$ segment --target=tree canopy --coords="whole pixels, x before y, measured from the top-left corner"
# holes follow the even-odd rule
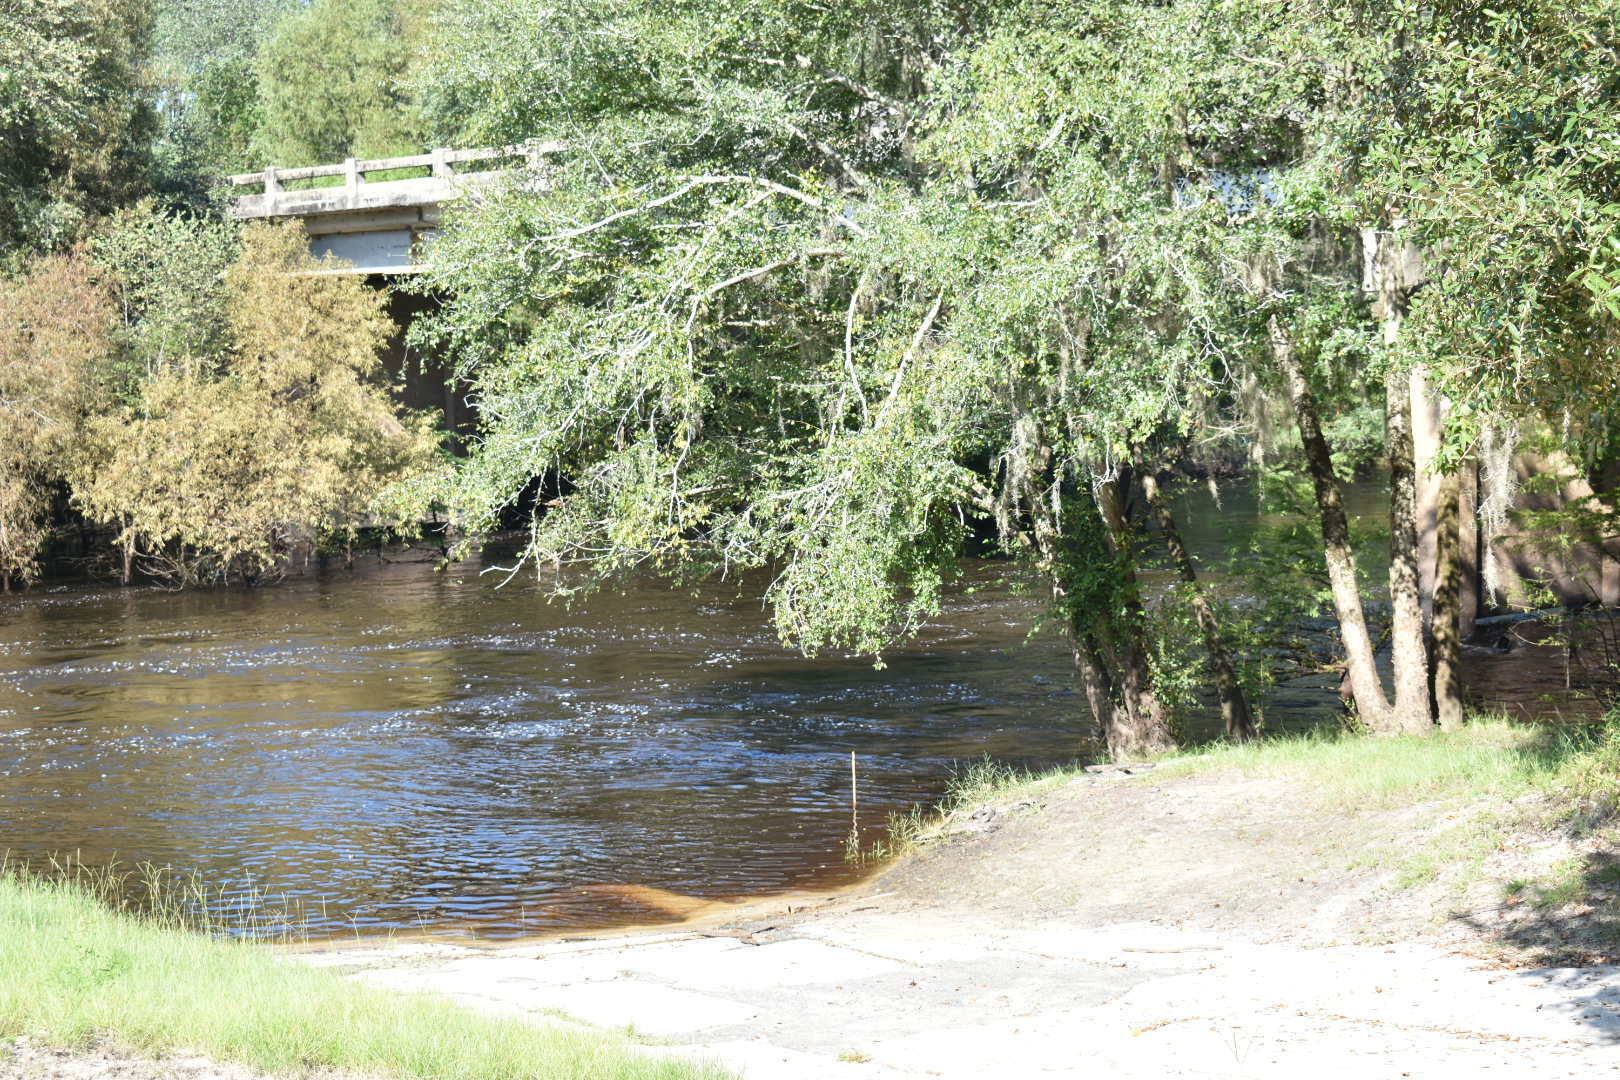
[[[1313,519],[1321,539],[1289,603],[1332,605],[1341,629],[1350,696],[1375,730],[1418,730],[1453,713],[1463,476],[1521,440],[1557,454],[1592,493],[1558,525],[1607,544],[1620,477],[1612,388],[1620,293],[1620,122],[1616,0],[1446,4],[1243,0],[1125,0],[804,4],[791,0],[404,0],[216,5],[170,0],[15,0],[0,77],[0,125],[18,148],[0,204],[0,244],[25,296],[65,273],[88,310],[114,312],[82,327],[90,400],[79,462],[50,477],[12,462],[7,522],[38,521],[65,497],[153,559],[209,550],[213,567],[269,567],[291,530],[333,530],[386,503],[396,517],[447,516],[465,551],[525,515],[527,559],[573,565],[564,592],[651,570],[679,579],[761,572],[780,636],[797,649],[881,655],[935,614],[965,552],[987,540],[1043,592],[1043,611],[1069,634],[1086,698],[1117,754],[1169,745],[1196,666],[1208,664],[1234,736],[1248,734],[1254,665],[1232,655],[1257,623],[1205,589],[1160,490],[1161,477],[1251,469]],[[374,360],[386,332],[375,297],[305,272],[289,235],[239,232],[220,218],[212,180],[231,170],[531,139],[567,149],[455,205],[416,291],[433,302],[411,340],[447,363],[477,406],[477,429],[459,457],[431,460],[429,433],[383,400]],[[1373,587],[1359,571],[1341,484],[1359,472],[1389,479],[1389,579]],[[1371,599],[1388,599],[1394,692],[1378,676]],[[1141,583],[1144,559],[1168,559],[1179,584],[1161,597]],[[1150,516],[1165,554],[1143,547]],[[12,524],[15,551],[39,538]]]

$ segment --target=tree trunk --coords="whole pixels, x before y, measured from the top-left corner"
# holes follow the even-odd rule
[[[1096,643],[1082,627],[1072,624],[1070,629],[1074,658],[1084,693],[1105,742],[1113,753],[1113,733],[1119,725],[1119,717],[1106,663],[1100,655]]]
[[[1102,740],[1112,755],[1123,749],[1116,734],[1121,729],[1123,714],[1117,703],[1116,682],[1111,658],[1096,639],[1088,622],[1097,615],[1071,594],[1070,583],[1063,570],[1066,564],[1088,564],[1108,558],[1108,552],[1100,542],[1093,546],[1070,530],[1062,528],[1062,518],[1042,500],[1037,500],[1034,509],[1033,544],[1048,572],[1054,608],[1067,613],[1066,626],[1079,679]],[[1089,515],[1092,508],[1088,505],[1083,510]]]
[[[133,530],[127,530],[123,539],[121,581],[122,585],[127,586],[131,584],[135,542]]]
[[[1115,552],[1111,533],[1095,496],[1066,492],[1064,482],[1053,474],[1051,447],[1039,446],[1032,455],[1044,478],[1035,482],[1025,478],[1015,500],[1028,516],[1028,532],[1015,533],[1048,578],[1054,610],[1062,613],[1084,693],[1108,752],[1117,760],[1175,747],[1171,738],[1155,739],[1151,719],[1157,718],[1166,737],[1169,729],[1147,680],[1146,650],[1141,645],[1141,621],[1121,612],[1120,592],[1134,593],[1134,578],[1128,575],[1129,563]],[[984,506],[1000,516],[1007,508],[986,491]],[[1130,589],[1120,590],[1116,572],[1126,570]],[[1133,649],[1120,646],[1133,641],[1139,644]]]
[[[1420,536],[1413,429],[1417,394],[1423,394],[1422,409],[1428,410],[1427,387],[1420,370],[1398,371],[1392,366],[1385,376],[1386,408],[1386,445],[1390,474],[1391,557],[1389,575],[1392,610],[1391,635],[1395,690],[1393,712],[1386,727],[1373,729],[1381,734],[1420,733],[1432,728],[1428,649],[1425,639]],[[1363,245],[1369,244],[1384,344],[1390,357],[1398,343],[1407,308],[1410,281],[1406,244],[1398,231],[1364,230]]]
[[[1203,636],[1210,666],[1214,674],[1221,703],[1222,716],[1227,737],[1244,742],[1257,734],[1255,722],[1238,678],[1235,664],[1221,634],[1215,611],[1199,584],[1194,564],[1182,538],[1173,515],[1160,490],[1155,475],[1144,471],[1141,481],[1145,495],[1154,513],[1167,549],[1182,581],[1188,585],[1191,605]]]
[[[1392,371],[1386,375],[1386,438],[1390,477],[1390,571],[1392,663],[1395,681],[1394,711],[1386,726],[1373,728],[1379,734],[1422,733],[1432,728],[1429,691],[1429,671],[1419,579],[1419,540],[1416,514],[1415,477],[1411,423],[1410,381],[1406,373]]]
[[[1461,476],[1452,472],[1441,477],[1437,514],[1437,559],[1433,614],[1433,662],[1434,680],[1433,691],[1440,727],[1448,731],[1461,728],[1464,718],[1460,666],[1463,569],[1460,523]]]
[[[1410,373],[1410,408],[1414,472],[1414,499],[1420,596],[1426,637],[1431,634],[1435,590],[1438,576],[1438,518],[1443,478],[1435,469],[1444,439],[1444,411],[1441,400],[1434,392],[1426,370],[1419,364]]]
[[[1465,569],[1468,554],[1463,525],[1464,472],[1441,473],[1437,467],[1445,437],[1445,403],[1434,392],[1427,372],[1419,365],[1410,374],[1415,513],[1420,595],[1434,717],[1444,730],[1455,730],[1464,722],[1460,674],[1460,644],[1472,622],[1465,594]],[[1398,321],[1386,328],[1391,333],[1398,331]]]
[[[1119,640],[1116,659],[1120,707],[1113,730],[1108,735],[1110,753],[1116,760],[1175,749],[1177,744],[1165,709],[1152,687],[1150,660],[1143,632],[1146,618],[1132,564],[1130,527],[1125,515],[1121,481],[1117,476],[1098,483],[1095,497],[1122,579],[1122,604],[1118,619]]]
[[[1307,468],[1314,484],[1330,585],[1346,655],[1347,672],[1352,698],[1360,717],[1371,729],[1382,730],[1388,726],[1391,709],[1376,668],[1371,640],[1368,633],[1342,494],[1331,460],[1331,452],[1321,430],[1317,404],[1288,336],[1275,315],[1268,323],[1272,354],[1288,383],[1290,400],[1301,436]]]
[[[1482,603],[1481,588],[1484,549],[1482,545],[1478,509],[1480,497],[1478,458],[1471,456],[1464,464],[1459,474],[1460,487],[1458,508],[1460,597],[1459,602],[1459,638],[1465,642],[1474,634]]]

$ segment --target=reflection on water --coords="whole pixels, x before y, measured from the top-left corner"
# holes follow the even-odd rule
[[[803,661],[779,646],[756,597],[639,587],[566,608],[544,602],[535,586],[407,564],[319,577],[265,590],[224,592],[72,591],[5,600],[0,635],[0,848],[31,856],[78,849],[87,862],[149,860],[202,871],[211,881],[326,902],[330,930],[434,925],[505,934],[635,917],[593,884],[630,882],[712,897],[831,883],[845,876],[840,844],[848,825],[848,751],[857,751],[864,775],[863,810],[874,825],[892,808],[934,795],[950,761],[987,753],[1030,764],[1075,756],[1082,727],[1063,647],[1053,639],[1024,644],[1029,602],[1000,590],[955,598],[947,618],[880,671],[863,661]]]
[[[938,795],[951,762],[986,754],[1032,766],[1075,757],[1087,726],[1065,645],[1053,636],[1026,637],[1038,602],[996,583],[996,568],[978,563],[922,638],[876,670],[866,660],[804,660],[780,647],[755,592],[711,589],[694,594],[650,584],[559,607],[521,577],[502,588],[470,566],[445,575],[416,562],[325,574],[258,591],[52,590],[0,600],[0,847],[28,857],[78,850],[86,862],[166,862],[236,891],[251,886],[312,905],[316,933],[419,926],[503,935],[644,919],[648,912],[602,884],[629,883],[714,898],[847,881],[840,848],[848,825],[848,752],[860,756],[863,818],[876,826],[890,810]],[[1274,727],[1290,727],[1331,710],[1331,687],[1323,680],[1287,689],[1267,713]]]

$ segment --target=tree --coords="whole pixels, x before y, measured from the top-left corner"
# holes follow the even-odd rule
[[[1378,733],[1427,732],[1437,706],[1456,719],[1454,534],[1449,495],[1433,516],[1437,555],[1425,569],[1431,524],[1418,490],[1446,480],[1488,402],[1447,349],[1488,340],[1493,364],[1526,357],[1525,330],[1545,329],[1544,414],[1574,359],[1606,356],[1613,298],[1609,104],[1613,80],[1605,0],[1566,0],[1555,16],[1530,6],[1137,2],[863,5],[814,10],[762,0],[735,10],[695,0],[680,5],[459,3],[437,17],[444,48],[417,83],[435,132],[480,140],[566,137],[574,153],[544,180],[494,195],[453,222],[428,287],[452,298],[431,329],[483,396],[486,426],[473,455],[433,491],[476,536],[545,476],[562,484],[537,514],[531,556],[582,561],[604,575],[650,565],[681,575],[771,566],[770,599],[784,638],[806,649],[879,650],[930,612],[971,516],[986,516],[1048,584],[1095,714],[1117,753],[1167,745],[1173,733],[1154,670],[1149,608],[1136,581],[1131,479],[1174,463],[1209,432],[1261,431],[1280,408],[1298,431],[1287,458],[1313,481],[1325,571],[1345,645],[1348,683],[1361,718]],[[1381,681],[1341,490],[1344,434],[1388,470],[1394,693]],[[1524,176],[1525,232],[1553,256],[1535,264],[1470,205]],[[1214,610],[1197,618],[1235,736],[1247,711]],[[1413,431],[1433,414],[1430,380],[1453,402],[1447,450],[1418,453]],[[1524,79],[1512,43],[1527,34],[1539,74]],[[1537,283],[1537,324],[1503,315],[1524,308],[1525,282]],[[1470,270],[1452,273],[1449,251],[1469,251]],[[1423,252],[1428,285],[1411,273],[1411,251]]]
[[[292,553],[326,535],[348,533],[364,519],[383,486],[430,466],[437,440],[426,416],[401,418],[379,376],[378,354],[392,329],[382,311],[384,298],[357,278],[321,273],[299,229],[258,226],[244,230],[242,250],[220,284],[227,331],[216,354],[184,357],[154,369],[141,383],[139,400],[129,408],[104,411],[87,423],[86,446],[73,475],[74,499],[88,517],[117,524],[128,559],[137,559],[146,571],[177,582],[259,580],[278,572]],[[155,331],[135,338],[138,343],[161,336]]]
[[[78,255],[41,257],[29,264],[25,273],[5,281],[0,291],[0,422],[7,433],[0,441],[0,591],[9,591],[14,578],[31,581],[38,572],[38,555],[48,536],[53,497],[65,474],[97,370],[115,350],[116,316],[111,294],[87,259]]]
[[[155,148],[160,181],[167,195],[188,196],[196,203],[206,203],[210,187],[221,175],[250,171],[262,167],[255,144],[263,124],[256,61],[266,36],[296,8],[290,0],[158,0],[154,64],[161,87],[163,129]]]
[[[561,475],[568,486],[534,521],[530,556],[583,563],[603,576],[649,565],[680,575],[772,566],[769,599],[784,639],[809,652],[836,647],[875,654],[935,610],[972,516],[988,516],[1045,581],[1072,640],[1083,684],[1110,748],[1122,756],[1172,745],[1170,718],[1154,689],[1145,605],[1137,580],[1127,481],[1137,456],[1186,427],[1209,369],[1196,282],[1176,268],[1172,238],[1196,240],[1155,171],[1131,171],[1123,190],[1111,188],[1104,146],[1081,126],[1032,180],[1015,157],[1051,127],[1024,123],[1033,138],[1003,155],[927,159],[928,100],[950,49],[980,32],[969,13],[885,6],[732,21],[696,3],[649,21],[632,6],[590,8],[596,46],[625,50],[616,61],[554,49],[537,9],[484,9],[462,32],[492,38],[449,50],[436,108],[467,104],[469,130],[510,137],[512,117],[539,124],[588,117],[565,131],[580,150],[535,195],[518,186],[460,219],[441,242],[428,288],[451,298],[432,330],[482,396],[485,429],[470,459],[433,492],[476,537],[542,475]],[[945,88],[952,145],[976,145],[994,130],[969,121],[995,86]],[[518,39],[530,61],[497,64],[493,43]],[[1107,58],[1110,40],[1100,31],[1085,39],[1094,59]],[[1151,245],[1117,223],[1123,213],[1156,237]],[[1088,93],[1111,93],[1117,67]],[[662,58],[687,57],[678,79]],[[1059,50],[1051,71],[1075,69]]]
[[[105,218],[87,245],[91,258],[105,269],[119,306],[124,368],[113,391],[116,399],[131,400],[138,396],[143,380],[161,374],[209,374],[228,342],[226,270],[241,254],[240,230],[234,223],[181,212],[162,213],[147,201]]]
[[[1606,354],[1614,335],[1599,298],[1607,238],[1613,235],[1612,215],[1601,209],[1614,199],[1614,4],[1574,0],[1559,4],[1455,5],[1303,5],[1294,24],[1272,38],[1270,49],[1249,52],[1285,70],[1322,75],[1291,169],[1294,175],[1296,282],[1320,278],[1309,251],[1335,233],[1339,248],[1360,247],[1377,335],[1369,355],[1384,383],[1391,492],[1391,585],[1395,695],[1390,701],[1377,683],[1359,609],[1325,440],[1309,438],[1324,522],[1359,711],[1376,731],[1427,732],[1436,713],[1447,723],[1459,722],[1457,472],[1484,430],[1526,416],[1553,417],[1568,432],[1572,416],[1603,411],[1603,397],[1577,391],[1587,404],[1573,413],[1562,391],[1592,385],[1585,362]],[[1295,390],[1309,390],[1286,320],[1274,335],[1278,358]],[[1362,283],[1342,269],[1334,275],[1342,298],[1327,304],[1349,313]],[[1319,425],[1309,393],[1295,393],[1302,431]],[[1433,447],[1421,460],[1414,452],[1413,429],[1426,424]],[[1325,68],[1318,59],[1330,39],[1343,63]]]
[[[91,217],[141,193],[149,177],[149,142],[157,127],[143,65],[150,47],[152,15],[149,0],[7,0],[0,8],[0,138],[7,150],[0,164],[0,264],[15,267],[30,250],[63,250],[81,235]]]
[[[1015,266],[1048,265],[1040,315],[1066,359],[1032,380],[1057,391],[1043,444],[1065,446],[1074,470],[1098,476],[1099,503],[1116,551],[1130,550],[1117,475],[1137,468],[1195,613],[1232,737],[1252,735],[1254,723],[1214,609],[1200,590],[1167,504],[1156,497],[1156,471],[1178,459],[1196,431],[1230,425],[1249,340],[1240,315],[1222,296],[1223,226],[1252,202],[1252,148],[1237,116],[1256,91],[1254,79],[1230,64],[1230,52],[1242,34],[1246,14],[1196,5],[1105,3],[1080,5],[1012,4],[981,42],[963,53],[939,97],[938,123],[922,146],[960,187],[1028,214],[1020,235],[1039,243],[1016,254]],[[1073,606],[1095,619],[1110,608],[1096,601]]]
[[[253,150],[262,161],[283,166],[338,161],[350,156],[380,157],[421,151],[423,135],[407,85],[417,55],[424,4],[377,0],[317,0],[291,13],[274,27],[260,49],[256,61],[262,125]]]

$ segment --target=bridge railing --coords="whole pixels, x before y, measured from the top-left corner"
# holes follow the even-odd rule
[[[454,195],[458,188],[491,180],[516,158],[536,167],[548,155],[566,149],[561,143],[530,140],[520,144],[469,149],[437,149],[421,154],[375,159],[350,158],[341,163],[287,168],[270,166],[258,172],[228,176],[232,187],[260,187],[263,194],[249,193],[237,197],[233,212],[240,218],[273,217],[437,202]],[[429,168],[428,176],[368,182],[367,174],[415,168]],[[343,184],[286,189],[286,183],[341,177]],[[456,167],[478,162],[487,167],[463,172]]]

